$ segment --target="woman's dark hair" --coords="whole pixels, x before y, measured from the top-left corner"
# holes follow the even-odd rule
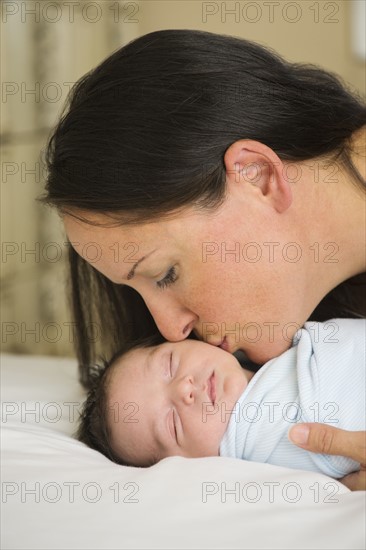
[[[77,430],[74,436],[80,441],[84,443],[93,449],[98,451],[117,464],[131,466],[136,466],[117,454],[113,447],[111,440],[111,433],[108,421],[108,391],[110,380],[110,376],[120,357],[133,349],[154,346],[159,344],[164,341],[160,335],[155,336],[142,339],[130,343],[122,349],[119,350],[108,360],[101,358],[101,364],[96,364],[89,369],[89,388],[87,397],[82,409]],[[152,466],[156,462],[152,461],[145,466]]]
[[[76,216],[79,209],[109,214],[116,224],[150,221],[189,205],[208,210],[219,206],[225,198],[225,173],[224,154],[230,145],[239,139],[254,139],[268,146],[284,161],[303,161],[320,157],[344,166],[353,181],[361,188],[365,183],[351,160],[353,134],[366,124],[366,106],[363,99],[337,76],[314,65],[287,62],[271,49],[244,39],[201,31],[178,29],[152,32],[134,40],[115,52],[78,81],[70,92],[65,109],[47,144],[46,157],[48,176],[43,202]],[[89,366],[94,362],[99,344],[112,352],[122,343],[159,332],[141,297],[131,287],[114,284],[99,273],[70,247],[71,290],[81,381],[88,388]],[[357,277],[342,284],[323,300],[311,318],[319,321],[336,316],[364,315],[365,302],[361,302]],[[95,343],[88,336],[88,328],[94,323],[103,328],[103,336]]]

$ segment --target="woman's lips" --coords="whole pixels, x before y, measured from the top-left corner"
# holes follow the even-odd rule
[[[229,351],[229,344],[228,344],[226,336],[225,337],[219,346],[222,349],[226,351]]]

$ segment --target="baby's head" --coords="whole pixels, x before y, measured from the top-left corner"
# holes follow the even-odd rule
[[[244,390],[252,374],[242,368],[235,357],[222,349],[200,341],[188,339],[177,343],[165,342],[158,345],[151,345],[151,341],[135,345],[126,352],[118,354],[97,373],[94,386],[85,402],[78,433],[78,439],[101,452],[116,463],[142,467],[149,466],[168,456],[202,457],[219,455],[219,447],[235,404]]]

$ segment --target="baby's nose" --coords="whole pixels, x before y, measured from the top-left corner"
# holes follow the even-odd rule
[[[183,378],[177,381],[176,387],[175,389],[176,397],[179,401],[183,401],[185,404],[189,405],[193,403],[195,399],[195,394],[196,390],[193,379],[192,375],[188,375]]]

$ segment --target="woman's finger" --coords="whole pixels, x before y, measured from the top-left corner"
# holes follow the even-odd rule
[[[343,478],[339,480],[351,490],[353,491],[358,490],[366,490],[366,470],[363,469],[359,471],[349,474]]]
[[[366,432],[360,431],[347,431],[324,424],[316,423],[303,423],[292,427],[289,433],[290,440],[295,444],[307,450],[317,453],[336,455],[348,457],[362,464],[366,464]]]

